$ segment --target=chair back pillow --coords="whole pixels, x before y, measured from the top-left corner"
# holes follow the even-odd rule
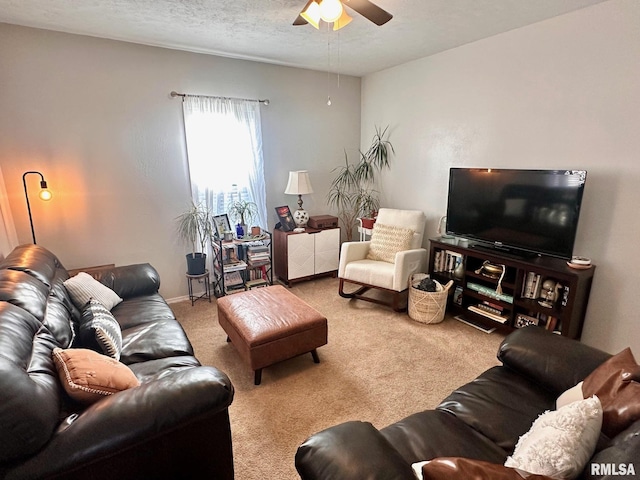
[[[381,208],[378,213],[376,223],[379,222],[386,225],[410,229],[414,231],[412,241],[409,249],[421,248],[426,218],[423,212],[418,210],[405,210],[386,208]]]
[[[367,258],[372,260],[383,261],[390,263],[395,263],[395,257],[397,252],[410,250],[414,234],[414,230],[386,225],[377,221],[374,225]]]

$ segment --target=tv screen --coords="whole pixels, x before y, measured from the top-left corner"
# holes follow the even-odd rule
[[[450,173],[447,212],[447,234],[480,241],[498,248],[553,256],[570,259],[572,255],[587,172],[566,170],[539,170],[451,168]]]

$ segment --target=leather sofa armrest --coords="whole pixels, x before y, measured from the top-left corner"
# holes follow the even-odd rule
[[[227,375],[213,367],[203,366],[174,372],[159,379],[105,398],[90,406],[76,417],[71,416],[62,423],[47,445],[36,455],[12,470],[11,478],[48,478],[58,475],[67,479],[68,472],[90,468],[92,464],[106,458],[115,465],[119,462],[131,462],[143,445],[152,442],[163,444],[172,444],[172,435],[183,435],[181,431],[206,427],[208,422],[219,413],[226,410],[233,400],[234,389]],[[149,462],[148,458],[141,457],[139,462]],[[201,442],[195,435],[192,442]],[[108,477],[97,473],[95,478]],[[182,459],[172,459],[178,464]],[[157,462],[170,461],[164,458]],[[154,466],[148,466],[150,472]],[[185,441],[177,439],[173,442]]]
[[[158,292],[160,285],[160,278],[158,273],[154,267],[147,263],[143,263],[104,269],[94,272],[90,272],[94,278],[113,290],[123,299],[144,295],[152,294]]]
[[[498,359],[506,366],[526,376],[547,390],[559,394],[579,383],[602,363],[612,355],[569,338],[554,334],[536,326],[530,326],[515,331],[507,336],[503,341],[498,351]]]
[[[416,480],[411,466],[373,425],[367,422],[351,421],[329,428],[310,437],[298,448],[295,458],[296,469],[303,480],[324,479],[332,478],[346,480]]]

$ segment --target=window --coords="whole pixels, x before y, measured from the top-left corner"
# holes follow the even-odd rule
[[[197,203],[205,202],[214,214],[226,213],[231,202],[240,199],[255,202],[258,206],[258,218],[253,222],[266,229],[267,224],[266,203],[259,102],[226,98],[195,96],[188,95],[184,97],[183,105],[186,141],[193,200]]]

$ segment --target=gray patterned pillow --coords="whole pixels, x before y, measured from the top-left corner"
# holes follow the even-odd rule
[[[91,298],[83,308],[75,347],[86,348],[119,360],[122,348],[122,334],[120,326],[116,319],[106,307],[101,303]]]
[[[103,304],[109,311],[123,300],[112,289],[101,283],[85,272],[81,272],[63,282],[74,304],[81,310],[91,298]]]

